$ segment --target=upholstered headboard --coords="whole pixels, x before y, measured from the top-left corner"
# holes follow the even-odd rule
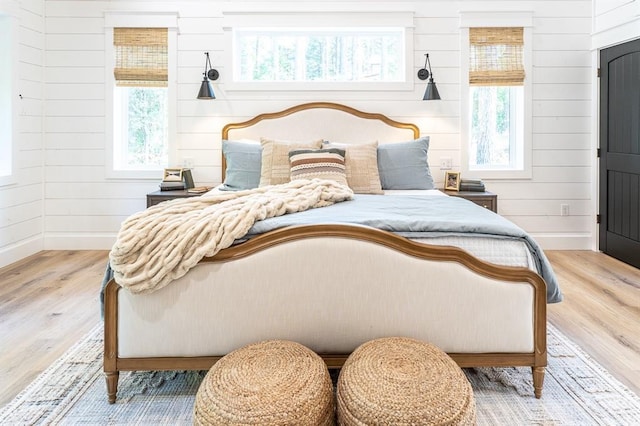
[[[274,139],[307,141],[320,139],[336,142],[355,144],[377,141],[381,143],[400,142],[419,138],[420,130],[415,124],[398,122],[389,118],[382,114],[364,112],[351,107],[335,103],[325,102],[313,102],[299,105],[277,112],[261,114],[247,121],[224,125],[222,132],[222,139],[229,140],[239,140],[246,139],[259,141],[261,137],[265,137]],[[226,168],[226,162],[223,155],[222,162],[222,174],[223,182]]]

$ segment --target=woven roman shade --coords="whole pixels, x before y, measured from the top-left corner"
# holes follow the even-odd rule
[[[168,79],[167,39],[168,32],[167,28],[114,28],[115,65],[114,74],[117,86],[143,87],[166,87]]]
[[[470,53],[469,62],[469,84],[477,86],[508,86],[523,85],[525,76],[523,60],[523,27],[494,27],[492,28],[469,28]]]

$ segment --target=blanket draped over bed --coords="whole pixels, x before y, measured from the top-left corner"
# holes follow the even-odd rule
[[[118,284],[134,293],[146,293],[162,288],[172,281],[184,275],[204,257],[212,256],[246,234],[255,222],[268,218],[325,206],[351,199],[354,193],[347,187],[332,181],[315,179],[311,180],[296,180],[286,184],[262,187],[245,191],[231,192],[214,196],[180,199],[152,207],[131,216],[122,225],[115,243],[110,253],[110,267]]]

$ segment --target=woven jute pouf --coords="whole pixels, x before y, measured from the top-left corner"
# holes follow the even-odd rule
[[[372,340],[358,347],[346,361],[338,378],[337,391],[337,403],[338,425],[472,425],[476,423],[475,402],[472,389],[462,370],[447,354],[433,345],[410,338],[391,337]]]
[[[331,425],[335,423],[333,387],[326,365],[320,357],[308,348],[298,343],[280,340],[270,340],[246,346],[230,353],[215,363],[203,380],[196,395],[194,410],[194,425]]]

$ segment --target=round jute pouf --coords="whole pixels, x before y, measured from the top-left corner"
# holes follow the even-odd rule
[[[298,343],[280,340],[271,340],[245,346],[230,353],[215,363],[203,380],[196,395],[194,410],[194,425],[331,425],[335,423],[333,387],[326,365],[320,357],[308,348]]]
[[[451,358],[436,346],[410,338],[392,337],[373,340],[363,344],[350,355],[340,373],[337,386],[337,405],[338,425],[472,425],[476,423],[475,402],[472,389],[463,372]]]

